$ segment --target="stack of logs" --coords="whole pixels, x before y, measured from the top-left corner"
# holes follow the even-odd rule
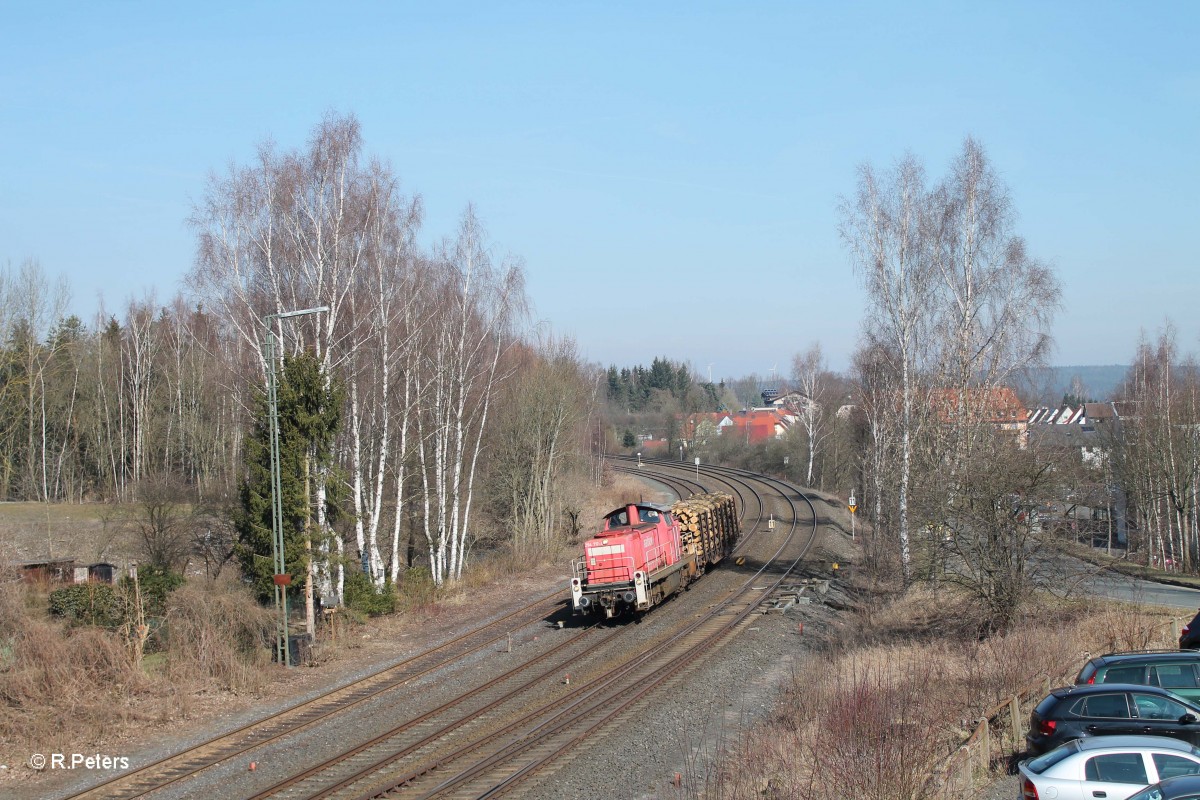
[[[680,523],[682,551],[686,554],[697,554],[699,564],[715,564],[732,550],[739,534],[739,527],[734,499],[731,495],[723,493],[706,493],[695,495],[675,503],[671,510]]]

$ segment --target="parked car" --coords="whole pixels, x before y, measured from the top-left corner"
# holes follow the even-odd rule
[[[1200,800],[1200,776],[1182,776],[1164,780],[1159,783],[1151,785],[1131,796],[1126,800]]]
[[[1174,737],[1193,744],[1200,744],[1200,708],[1168,690],[1155,686],[1104,683],[1057,688],[1038,704],[1031,714],[1030,730],[1026,737],[1027,749],[1033,754],[1040,754],[1070,740],[1105,735],[1160,735]]]
[[[1179,641],[1179,645],[1180,649],[1200,648],[1200,610],[1197,615],[1188,623],[1182,628]]]
[[[1023,799],[1030,800],[1053,798],[1060,800],[1091,800],[1096,797],[1120,800],[1149,784],[1169,777],[1200,774],[1200,748],[1181,740],[1158,736],[1124,736],[1114,735],[1075,740],[1059,746],[1040,756],[1019,763]]]
[[[1075,684],[1116,683],[1145,684],[1166,688],[1200,706],[1200,651],[1163,650],[1111,653],[1093,658],[1084,665],[1075,679]]]

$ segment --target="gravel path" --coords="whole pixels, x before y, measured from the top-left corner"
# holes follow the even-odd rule
[[[1020,780],[1015,776],[1007,776],[982,789],[977,796],[980,800],[1021,800]]]

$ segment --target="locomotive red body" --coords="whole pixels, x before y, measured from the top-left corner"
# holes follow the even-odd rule
[[[700,576],[707,567],[720,561],[733,547],[738,531],[733,499],[730,495],[698,495],[669,507],[646,503],[629,504],[606,514],[601,531],[584,543],[584,556],[574,562],[571,585],[573,609],[577,613],[601,613],[610,618],[625,612],[647,610]]]

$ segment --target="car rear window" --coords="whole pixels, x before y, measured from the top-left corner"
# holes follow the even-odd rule
[[[1200,774],[1200,763],[1184,757],[1165,753],[1154,753],[1153,758],[1160,780],[1181,775],[1189,775]]]
[[[1070,707],[1070,713],[1078,717],[1107,718],[1131,718],[1125,693],[1114,693],[1112,694],[1098,694],[1081,697]]]
[[[1035,774],[1039,774],[1080,750],[1078,740],[1073,740],[1029,761],[1026,765],[1027,769]]]
[[[1105,683],[1121,683],[1144,684],[1146,681],[1146,667],[1141,665],[1136,666],[1111,667],[1105,673],[1101,681]]]

